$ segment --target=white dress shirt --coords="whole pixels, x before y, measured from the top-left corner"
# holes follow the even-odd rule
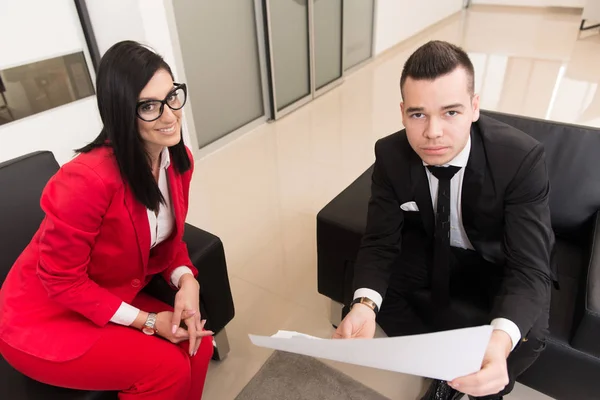
[[[167,175],[167,170],[170,165],[170,155],[167,147],[162,150],[160,161],[158,183],[159,188],[165,200],[164,204],[160,203],[158,214],[151,210],[147,209],[151,239],[150,243],[152,248],[164,241],[171,235],[175,222],[172,208]],[[119,324],[129,326],[134,322],[140,310],[123,301],[120,306],[110,321]],[[191,270],[186,266],[180,266],[175,269],[171,275],[171,282],[175,287],[179,287],[179,282],[182,276],[187,273],[193,274]]]
[[[468,238],[462,222],[462,210],[461,206],[462,194],[462,187],[464,176],[464,171],[469,158],[471,147],[471,139],[469,137],[464,149],[452,160],[443,166],[456,166],[461,168],[453,177],[450,182],[451,188],[450,223],[451,221],[450,236],[450,246],[466,249],[475,250]],[[491,325],[496,329],[504,331],[511,337],[512,343],[513,350],[521,338],[521,334],[519,329],[515,323],[505,318],[497,318],[491,321]],[[423,162],[429,183],[430,190],[434,211],[437,206],[437,198],[439,182],[437,178],[426,168],[427,164]],[[354,299],[361,297],[367,297],[375,302],[380,309],[382,301],[382,296],[377,292],[371,289],[365,288],[360,288],[354,292]]]

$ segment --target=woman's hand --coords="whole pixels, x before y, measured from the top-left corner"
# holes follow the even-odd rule
[[[172,343],[177,344],[184,341],[189,339],[189,335],[188,331],[180,327],[179,326],[174,334],[171,327],[171,325],[173,318],[173,312],[168,311],[164,311],[157,314],[156,320],[155,324],[156,334],[169,341]],[[187,316],[192,313],[186,313],[186,317]]]
[[[188,329],[187,331],[190,343],[189,348],[190,356],[194,356],[199,348],[202,337],[212,335],[212,331],[202,331],[206,320],[201,320],[199,292],[199,284],[192,274],[184,274],[180,280],[180,288],[176,295],[172,320],[171,334],[175,335],[182,320],[183,320]]]

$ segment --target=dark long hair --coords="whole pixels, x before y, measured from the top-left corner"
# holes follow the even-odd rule
[[[171,69],[162,57],[135,41],[122,41],[112,46],[101,59],[97,77],[97,99],[100,116],[104,125],[97,138],[82,148],[75,151],[79,153],[86,153],[96,148],[105,146],[112,147],[122,177],[129,186],[137,200],[153,211],[157,211],[164,199],[151,171],[150,159],[138,130],[137,123],[136,106],[139,94],[158,70],[164,69],[173,77]],[[181,134],[181,141],[176,145],[169,147],[171,163],[180,174],[190,169],[191,165]]]

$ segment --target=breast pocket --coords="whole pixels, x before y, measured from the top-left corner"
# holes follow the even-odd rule
[[[420,211],[403,211],[404,222],[406,226],[413,227],[421,227],[424,225],[423,224]]]

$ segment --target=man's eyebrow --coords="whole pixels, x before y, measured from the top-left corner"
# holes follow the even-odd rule
[[[459,103],[455,103],[455,104],[448,105],[443,107],[442,110],[454,109],[458,108],[463,109],[465,108],[465,106]]]

